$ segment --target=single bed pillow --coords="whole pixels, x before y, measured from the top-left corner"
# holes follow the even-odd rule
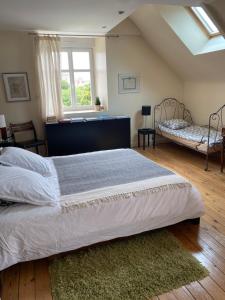
[[[190,126],[190,123],[182,119],[171,119],[169,120],[163,121],[161,124],[161,125],[171,129],[174,130],[182,129],[187,127]]]
[[[49,161],[45,158],[41,156],[30,151],[15,147],[6,147],[1,151],[0,160],[0,164],[10,165],[19,167],[36,172],[42,175],[43,176],[51,176],[52,172],[51,165]]]
[[[0,200],[7,201],[19,203],[27,203],[35,205],[50,206],[57,206],[59,203],[59,196],[57,187],[53,183],[50,177],[45,177],[35,172],[18,167],[10,166],[6,166],[0,165]]]

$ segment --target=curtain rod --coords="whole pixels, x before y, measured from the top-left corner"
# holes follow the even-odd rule
[[[108,34],[102,35],[98,34],[94,35],[74,34],[60,34],[48,33],[50,34],[44,33],[28,32],[28,35],[37,36],[50,36],[54,35],[60,37],[90,37],[88,38],[99,37],[115,38],[124,37],[139,37],[142,35],[140,34]]]
[[[121,36],[118,34],[110,34],[102,35],[98,34],[94,35],[75,34],[53,34],[55,33],[50,34],[40,33],[41,34],[34,32],[28,32],[28,35],[39,36],[49,36],[53,35],[61,37],[91,37],[89,38],[94,37],[100,37],[117,38]]]

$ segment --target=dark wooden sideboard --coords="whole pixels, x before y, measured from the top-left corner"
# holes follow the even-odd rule
[[[48,156],[54,156],[67,155],[88,152],[120,148],[130,148],[130,117],[114,117],[112,118],[91,118],[78,121],[74,121],[67,123],[45,124],[46,135],[48,147]]]

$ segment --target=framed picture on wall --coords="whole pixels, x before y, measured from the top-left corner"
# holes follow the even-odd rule
[[[118,77],[118,84],[119,94],[134,93],[139,93],[140,91],[140,75],[138,74],[119,74]]]
[[[26,72],[22,72],[22,73],[2,73],[6,96],[8,102],[27,101],[31,100],[30,95],[30,93],[28,81],[28,77]]]

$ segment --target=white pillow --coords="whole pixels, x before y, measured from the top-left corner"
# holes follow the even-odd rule
[[[30,151],[15,147],[5,147],[1,152],[0,159],[0,163],[9,165],[16,166],[36,172],[44,176],[51,176],[52,171],[51,170],[51,166],[48,160],[45,158],[41,156]]]
[[[44,177],[39,174],[35,172],[24,169],[19,167],[7,166],[0,165],[0,199],[7,201],[22,203],[27,203],[35,205],[52,206],[57,206],[59,203],[59,196],[57,187],[53,184],[50,177]]]

